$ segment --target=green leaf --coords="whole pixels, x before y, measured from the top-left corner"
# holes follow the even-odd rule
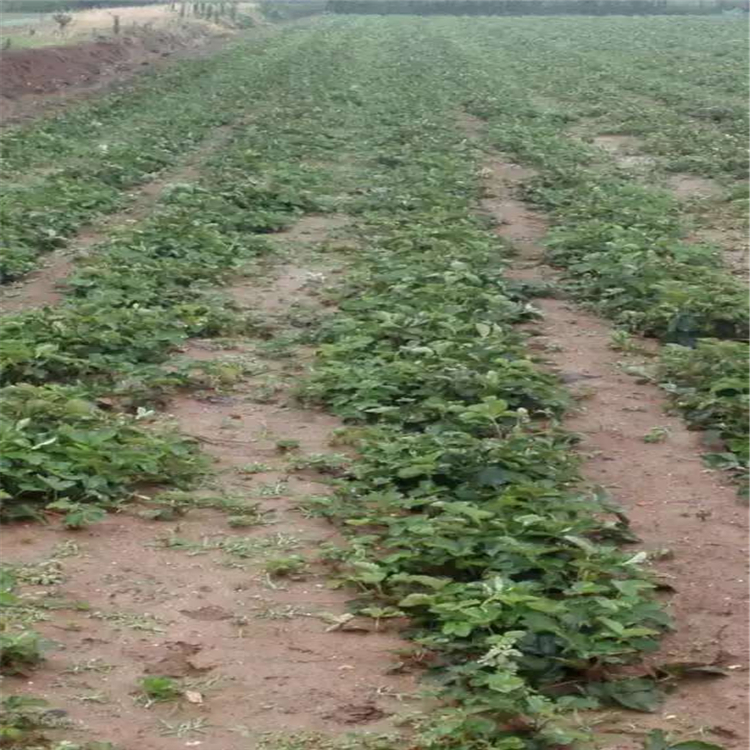
[[[654,681],[642,678],[632,678],[604,683],[595,683],[587,686],[587,692],[603,702],[622,706],[632,710],[651,713],[657,711],[664,699],[664,695]]]
[[[510,693],[516,690],[523,688],[524,684],[523,679],[509,672],[501,672],[490,675],[486,680],[486,684],[488,688],[496,692],[505,693]]]
[[[436,597],[421,593],[412,593],[399,601],[397,606],[404,607],[428,606],[434,603]]]

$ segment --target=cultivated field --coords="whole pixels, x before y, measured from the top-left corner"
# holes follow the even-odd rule
[[[747,469],[746,24],[733,16],[483,18],[320,16],[237,37],[211,56],[184,60],[41,120],[4,130],[0,310],[0,458],[4,561],[0,573],[0,666],[4,674],[0,748],[164,750],[197,746],[220,750],[555,750],[570,747],[664,750],[738,750],[747,746],[746,473]]]

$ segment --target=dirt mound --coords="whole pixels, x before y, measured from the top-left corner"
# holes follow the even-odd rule
[[[227,34],[211,34],[201,28],[183,27],[178,32],[145,29],[118,39],[111,38],[75,45],[5,51],[2,55],[2,75],[0,79],[0,115],[5,119],[32,113],[25,110],[34,109],[46,99],[100,88],[125,79],[153,63],[180,51],[202,46],[217,38],[224,39]]]
[[[6,97],[13,98],[30,93],[51,93],[64,87],[82,83],[97,77],[106,69],[129,58],[133,46],[123,41],[94,42],[70,47],[49,47],[8,52],[3,55],[3,75],[0,81],[0,93]]]

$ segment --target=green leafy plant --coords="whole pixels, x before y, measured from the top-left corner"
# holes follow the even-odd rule
[[[303,572],[307,565],[305,558],[299,555],[292,554],[284,556],[272,557],[266,560],[264,564],[264,568],[267,573],[272,576],[283,577],[294,577],[298,576]]]
[[[286,438],[288,439],[281,439],[276,441],[276,448],[278,451],[283,453],[293,451],[299,448],[300,444],[299,440]]]
[[[64,526],[69,529],[81,529],[103,520],[106,516],[106,512],[103,508],[65,500],[60,500],[47,504],[46,510],[61,511],[65,514],[62,521]]]
[[[1,487],[6,493],[0,514],[7,519],[34,516],[40,505],[53,504],[52,509],[65,511],[65,523],[75,529],[100,519],[104,511],[85,508],[85,504],[105,503],[128,495],[141,482],[171,480],[177,482],[188,482],[203,472],[205,464],[198,458],[193,444],[171,431],[156,429],[135,418],[104,411],[88,400],[80,389],[61,386],[33,386],[27,384],[1,389],[0,394],[0,446],[5,462]]]
[[[140,693],[139,698],[147,707],[157,703],[173,701],[178,699],[181,695],[183,691],[181,686],[178,681],[170,677],[164,676],[148,676],[140,679],[139,684]]]
[[[31,745],[36,741],[44,741],[42,730],[49,727],[50,723],[46,716],[49,709],[49,703],[44,699],[23,695],[7,695],[0,700],[0,747],[7,748],[17,748]]]
[[[28,628],[24,628],[19,631],[12,631],[0,633],[0,673],[7,675],[25,675],[44,660],[44,653],[48,645],[47,641],[37,632]]]
[[[660,426],[656,426],[643,436],[643,441],[647,443],[660,443],[665,441],[671,433],[670,427]]]

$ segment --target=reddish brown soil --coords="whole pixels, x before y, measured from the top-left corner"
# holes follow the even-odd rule
[[[678,198],[685,200],[697,200],[714,197],[722,193],[721,186],[717,184],[714,180],[696,175],[681,173],[677,173],[668,179],[668,184]]]
[[[694,737],[706,733],[729,748],[746,748],[748,739],[747,687],[748,652],[747,515],[723,474],[706,470],[701,459],[700,434],[689,431],[680,419],[666,415],[667,400],[659,389],[625,374],[619,364],[628,357],[609,348],[612,330],[604,321],[563,299],[543,299],[534,301],[544,317],[531,327],[533,347],[580,397],[580,406],[566,421],[567,428],[580,435],[584,478],[607,489],[626,509],[643,548],[659,555],[654,572],[674,590],[665,602],[674,617],[675,631],[665,639],[660,652],[648,659],[648,663],[691,662],[727,667],[727,677],[682,683],[656,715],[610,713],[598,729],[608,737],[608,746],[624,750],[641,746],[638,737],[654,726]],[[516,198],[517,186],[533,173],[496,154],[487,159],[484,175],[487,193],[482,208],[498,221],[498,233],[510,241],[519,253],[509,275],[518,279],[554,281],[557,273],[543,262],[544,251],[540,243],[546,229],[546,218]],[[669,430],[662,443],[645,443],[643,437],[656,426]],[[468,132],[476,134],[480,126],[475,121]]]
[[[257,748],[263,733],[391,731],[397,715],[415,708],[416,675],[390,672],[407,644],[396,635],[393,624],[380,627],[366,618],[346,619],[347,602],[356,592],[330,588],[320,558],[321,545],[340,541],[330,524],[298,510],[305,496],[330,494],[329,477],[308,468],[292,468],[292,458],[342,451],[331,445],[332,432],[342,425],[336,418],[299,406],[289,387],[304,371],[310,354],[298,346],[280,358],[265,357],[254,339],[242,339],[228,349],[207,341],[193,341],[184,355],[201,360],[230,360],[248,362],[253,373],[227,392],[194,393],[174,399],[169,411],[183,432],[197,437],[214,461],[215,474],[206,492],[237,496],[249,505],[257,503],[265,514],[265,525],[237,529],[228,526],[226,515],[214,510],[194,510],[176,521],[158,523],[141,519],[130,513],[115,516],[85,532],[73,533],[50,527],[13,527],[3,531],[5,560],[34,562],[51,557],[55,543],[75,540],[79,553],[61,560],[63,580],[46,591],[50,594],[88,603],[87,611],[51,610],[49,620],[34,626],[59,645],[30,680],[11,679],[5,688],[44,697],[76,723],[60,736],[114,741],[119,747],[164,750],[198,744],[230,750]],[[278,263],[267,281],[257,279],[261,266],[231,288],[232,296],[275,330],[284,330],[288,310],[303,306],[313,314],[326,314],[317,292],[330,275],[329,268],[304,254],[305,246],[323,241],[343,228],[343,217],[310,216],[280,238],[282,254],[286,243],[293,243],[295,263]],[[188,687],[199,694],[145,708],[136,701],[138,680],[147,675],[166,675],[189,681]],[[270,558],[300,554],[308,563],[303,572],[290,578],[269,575],[264,568]],[[166,728],[203,718],[207,726],[182,737],[165,736]],[[203,545],[221,540],[256,546],[242,556]],[[287,453],[276,447],[279,439],[296,439],[300,447]],[[178,537],[197,546],[191,550],[170,548]]]
[[[70,85],[84,83],[100,75],[104,69],[128,59],[133,45],[128,39],[120,41],[94,42],[68,47],[45,47],[6,52],[3,56],[3,75],[0,84],[0,92],[4,97],[13,98],[30,93],[49,93]]]
[[[196,29],[191,31],[183,30],[178,33],[171,33],[164,30],[143,30],[118,40],[111,39],[69,46],[35,48],[2,52],[2,74],[0,78],[0,122],[10,124],[40,115],[50,108],[76,98],[117,85],[173,56],[177,58],[213,50],[226,43],[228,35],[206,36],[205,31]]]

